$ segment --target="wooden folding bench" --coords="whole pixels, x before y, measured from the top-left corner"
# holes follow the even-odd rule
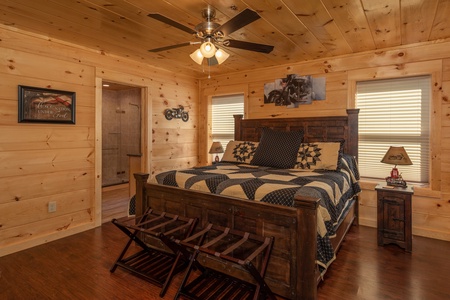
[[[220,226],[209,224],[205,228],[185,239],[175,241],[192,253],[188,267],[175,298],[182,296],[191,299],[212,299],[216,300],[223,299],[276,299],[269,286],[265,283],[264,278],[273,245],[273,238],[261,236]],[[236,269],[236,266],[241,266],[240,271],[247,275],[249,279],[244,281],[233,276],[232,272],[218,271],[200,264],[198,260],[199,255],[205,255],[229,265],[229,270]],[[200,276],[195,277],[192,269],[199,269]]]
[[[119,219],[113,219],[111,222],[127,235],[129,239],[123,250],[110,270],[112,274],[118,266],[138,275],[155,284],[162,287],[160,296],[163,297],[168,287],[173,276],[186,268],[189,262],[189,253],[185,253],[186,249],[174,242],[174,239],[184,239],[191,235],[198,221],[198,218],[189,218],[164,212],[156,212],[150,208],[140,217],[127,217]],[[142,250],[126,256],[130,246],[133,241],[137,243]]]

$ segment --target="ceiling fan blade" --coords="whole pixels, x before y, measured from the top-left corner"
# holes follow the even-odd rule
[[[156,13],[149,13],[148,16],[159,21],[167,24],[174,27],[186,32],[190,34],[196,34],[196,31],[175,21],[164,16],[160,14]]]
[[[239,29],[259,19],[260,17],[258,13],[254,11],[249,9],[245,9],[237,15],[226,22],[214,30],[214,32],[218,32],[220,31],[222,32],[224,36],[226,36]]]
[[[177,44],[169,46],[161,47],[162,48],[157,48],[149,50],[147,51],[152,52],[158,52],[173,49],[181,47],[188,46],[192,44],[194,44],[194,42],[187,42],[185,43]]]
[[[252,51],[264,53],[268,54],[269,53],[274,49],[274,46],[262,44],[248,42],[236,40],[225,40],[224,42],[223,40],[223,45],[227,47],[235,48]]]

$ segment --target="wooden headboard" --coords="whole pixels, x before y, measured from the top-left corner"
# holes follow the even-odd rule
[[[347,116],[317,117],[295,118],[250,119],[243,119],[243,115],[235,115],[235,140],[246,141],[260,141],[261,128],[266,127],[280,131],[304,131],[304,136],[303,141],[308,142],[345,140],[344,149],[345,153],[358,157],[358,119],[359,109],[347,109]]]

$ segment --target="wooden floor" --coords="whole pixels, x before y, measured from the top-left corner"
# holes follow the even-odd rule
[[[102,223],[109,222],[114,218],[118,218],[122,217],[127,216],[128,207],[129,199],[129,184],[127,183],[102,188]]]
[[[0,258],[0,299],[159,299],[159,288],[120,269],[111,274],[109,270],[127,240],[126,236],[110,223],[106,223],[101,227]],[[325,282],[321,283],[318,290],[318,299],[407,299],[416,300],[450,299],[450,242],[441,241],[414,236],[413,251],[410,255],[395,245],[378,247],[376,243],[376,229],[361,226],[352,228],[338,254],[338,258],[326,273]],[[177,275],[164,299],[173,299],[181,275]]]

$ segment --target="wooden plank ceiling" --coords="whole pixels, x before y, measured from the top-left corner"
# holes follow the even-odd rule
[[[205,77],[208,73],[212,75],[272,66],[390,47],[450,38],[450,0],[259,0],[52,0],[0,0],[0,23],[5,25],[92,48],[107,54],[119,55],[198,78]],[[149,17],[148,13],[158,13],[191,28],[204,21],[200,12],[209,5],[217,10],[214,22],[223,24],[247,8],[257,11],[261,18],[229,35],[229,39],[265,44],[276,46],[271,53],[266,54],[233,48],[223,48],[232,55],[223,64],[209,67],[205,64],[198,65],[188,56],[200,46],[192,45],[155,53],[147,50],[176,44],[199,40],[193,35]]]

